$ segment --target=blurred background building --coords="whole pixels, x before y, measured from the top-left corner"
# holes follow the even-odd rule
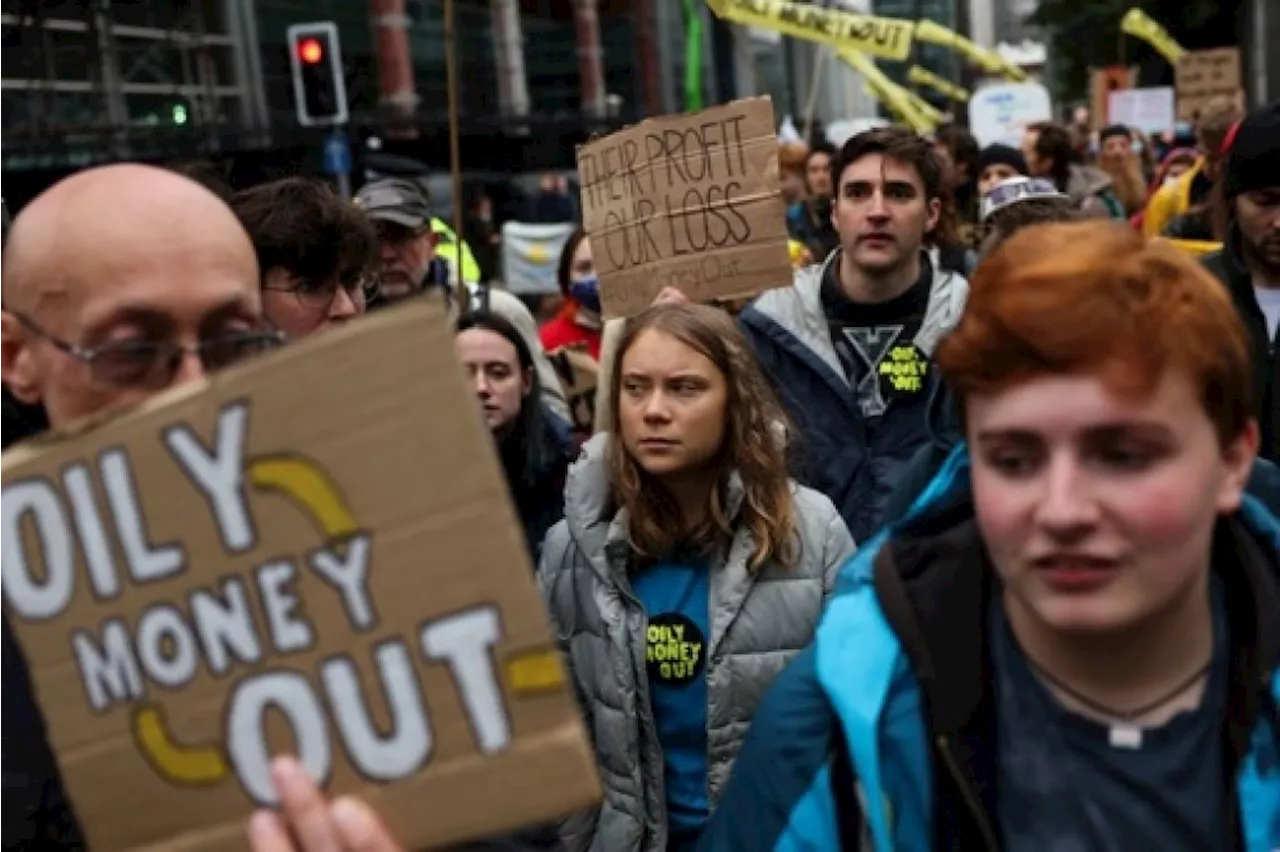
[[[294,114],[285,31],[292,23],[331,20],[339,26],[357,158],[374,142],[383,155],[409,157],[433,170],[448,167],[443,0],[0,0],[0,27],[3,31],[2,104],[4,193],[12,202],[65,171],[112,159],[230,158],[247,175],[320,170],[323,131],[300,128]],[[790,115],[798,128],[876,116],[877,104],[864,92],[861,79],[822,46],[716,20],[702,0],[455,0],[463,164],[469,169],[526,170],[573,168],[574,147],[592,135],[650,115],[683,110],[688,15],[697,14],[702,24],[701,77],[705,104],[767,92],[780,120]],[[1005,43],[1012,54],[1044,59],[1039,33],[1027,23],[1038,0],[812,0],[852,11],[916,20],[928,18],[991,48]],[[1280,96],[1280,14],[1276,0],[1224,0],[1217,16],[1218,44],[1238,34],[1252,103]],[[968,86],[974,73],[952,51],[922,43],[908,63],[883,63],[884,71],[901,81],[912,62]]]

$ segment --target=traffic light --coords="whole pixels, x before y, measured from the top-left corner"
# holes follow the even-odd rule
[[[296,108],[299,122],[304,126],[323,126],[343,124],[348,120],[348,108],[338,32],[333,21],[291,25],[287,32]]]

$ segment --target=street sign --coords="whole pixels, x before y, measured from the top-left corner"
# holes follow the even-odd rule
[[[326,138],[323,154],[323,167],[325,172],[337,179],[339,193],[345,198],[350,198],[350,185],[349,178],[352,166],[350,145],[345,130],[340,127],[335,127]]]
[[[351,173],[351,153],[349,143],[345,132],[335,128],[326,139],[324,150],[324,169],[327,174],[334,176]]]

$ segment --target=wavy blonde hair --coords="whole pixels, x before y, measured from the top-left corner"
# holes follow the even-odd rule
[[[610,443],[608,460],[612,492],[617,506],[628,509],[631,545],[642,557],[663,558],[683,546],[710,553],[732,541],[734,526],[725,506],[730,472],[737,471],[746,490],[740,514],[755,543],[747,565],[753,573],[771,559],[790,569],[797,559],[794,510],[785,450],[785,435],[790,431],[786,415],[736,325],[724,312],[711,307],[688,304],[660,304],[645,311],[628,322],[612,366],[608,405],[616,425],[619,421],[623,362],[630,348],[646,330],[663,333],[705,356],[722,373],[727,385],[725,439],[715,460],[716,478],[708,513],[696,527],[688,529],[674,500],[656,478],[643,470],[618,438]]]

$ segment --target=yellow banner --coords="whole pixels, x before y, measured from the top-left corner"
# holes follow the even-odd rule
[[[878,91],[872,86],[864,81],[862,89],[864,93],[874,98],[885,106],[892,114],[895,120],[909,127],[914,131],[922,135],[927,135],[936,130],[936,126],[912,110],[910,106],[904,100],[891,98],[884,92]]]
[[[914,24],[909,21],[859,14],[786,0],[708,0],[708,5],[716,16],[729,21],[775,31],[795,37],[850,49],[886,59],[902,61],[910,56]]]
[[[946,97],[961,103],[967,102],[971,96],[970,92],[966,89],[949,82],[930,71],[918,65],[912,65],[908,72],[908,80],[915,84],[929,87]]]
[[[1187,51],[1167,33],[1164,28],[1139,8],[1135,7],[1129,10],[1121,21],[1121,31],[1148,43],[1171,64],[1175,64]]]
[[[884,59],[902,61],[909,58],[914,38],[953,49],[990,74],[999,74],[1014,82],[1028,79],[1022,69],[1007,62],[995,52],[980,47],[968,39],[927,19],[916,22],[861,14],[786,0],[707,0],[708,6],[717,17],[732,22],[764,29]]]
[[[983,48],[961,35],[951,30],[926,19],[918,22],[915,29],[915,37],[921,41],[951,48],[965,57],[989,74],[998,74],[1013,82],[1021,82],[1027,80],[1027,75],[1021,68],[1008,62],[996,52]]]
[[[933,132],[942,119],[941,113],[927,103],[893,81],[884,74],[870,57],[854,50],[839,49],[836,56],[864,77],[868,91],[895,114],[901,120],[917,132],[924,134]]]

